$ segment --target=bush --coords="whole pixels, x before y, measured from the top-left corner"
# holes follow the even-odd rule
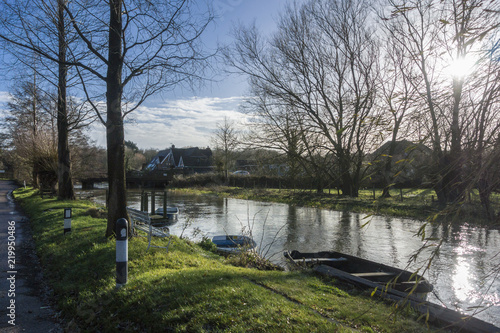
[[[216,252],[217,250],[217,246],[212,242],[210,238],[204,236],[200,242],[199,241],[199,246],[205,250],[213,252]]]
[[[222,185],[224,182],[223,178],[217,174],[213,173],[206,173],[202,174],[197,174],[186,176],[180,175],[176,175],[170,183],[170,185],[177,188],[190,187],[203,187],[211,185]]]

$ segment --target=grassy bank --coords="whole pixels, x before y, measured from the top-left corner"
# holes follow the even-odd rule
[[[320,194],[315,191],[303,190],[248,188],[221,186],[211,186],[213,187],[176,189],[174,191],[180,193],[205,194],[261,201],[285,203],[293,205],[322,208],[326,209],[409,218],[422,220],[431,219],[446,219],[453,222],[464,223],[494,227],[500,227],[497,223],[493,223],[486,218],[477,193],[473,192],[466,202],[445,207],[439,207],[434,190],[430,189],[394,189],[390,190],[391,198],[381,198],[382,190],[360,190],[358,198],[340,196],[336,190],[326,190]],[[500,197],[497,193],[491,197],[493,208],[498,211],[500,207]]]
[[[197,244],[174,237],[168,253],[162,249],[146,251],[147,243],[145,237],[135,237],[129,243],[129,282],[119,290],[115,286],[115,241],[103,238],[106,220],[100,217],[93,203],[81,201],[65,202],[54,199],[41,199],[32,189],[18,189],[14,195],[29,216],[37,249],[47,281],[53,290],[53,297],[67,324],[68,331],[109,332],[119,331],[186,332],[328,332],[357,330],[363,332],[428,332],[428,326],[409,311],[395,313],[390,304],[370,296],[371,291],[361,291],[335,281],[327,280],[308,272],[265,271],[231,265],[228,260],[203,249]],[[63,210],[66,206],[73,209],[71,234],[63,235]]]

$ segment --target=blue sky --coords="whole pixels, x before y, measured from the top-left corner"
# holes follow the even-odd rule
[[[195,92],[184,89],[179,89],[160,96],[155,96],[149,100],[134,113],[125,125],[125,131],[126,139],[137,143],[140,148],[150,148],[163,149],[173,144],[178,147],[195,146],[203,147],[212,146],[211,138],[217,124],[223,122],[225,116],[238,124],[245,121],[246,115],[239,112],[239,105],[247,92],[246,78],[234,75],[224,77],[218,82],[211,83]],[[248,25],[255,21],[257,27],[263,31],[271,31],[275,29],[275,20],[288,0],[212,0],[213,5],[218,17],[213,26],[209,27],[203,37],[206,44],[211,48],[218,42],[223,43],[231,43],[231,31],[235,24],[240,24]],[[92,130],[91,135],[98,145],[105,146],[105,132],[103,126],[99,125]]]
[[[218,82],[210,83],[195,92],[184,89],[178,89],[160,96],[154,96],[147,101],[126,121],[125,128],[126,139],[135,142],[141,148],[151,148],[162,149],[174,144],[178,147],[193,146],[207,147],[212,145],[210,141],[217,124],[222,122],[225,116],[236,122],[245,122],[246,115],[239,112],[239,105],[247,92],[246,78],[239,76],[233,75],[224,77]],[[214,25],[208,27],[203,39],[204,43],[210,47],[214,47],[217,42],[224,44],[231,43],[231,31],[234,26],[239,23],[247,25],[255,21],[257,27],[263,31],[273,31],[275,27],[275,21],[288,0],[211,0],[217,16]],[[105,147],[105,128],[98,123],[89,130],[90,137],[100,146]],[[3,84],[0,88],[0,104],[4,104],[8,98],[7,86]]]

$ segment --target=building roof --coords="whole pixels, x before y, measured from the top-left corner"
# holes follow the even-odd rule
[[[197,147],[183,148],[176,148],[173,146],[169,149],[163,150],[158,153],[146,167],[147,170],[181,168],[186,168],[207,167],[211,166],[211,162],[212,152],[209,148],[201,149]]]

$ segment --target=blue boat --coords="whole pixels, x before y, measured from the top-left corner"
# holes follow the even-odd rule
[[[221,252],[228,253],[238,253],[242,251],[246,251],[254,249],[257,245],[255,241],[251,238],[247,236],[237,235],[222,235],[218,236],[214,236],[211,241],[217,246],[217,250]]]

